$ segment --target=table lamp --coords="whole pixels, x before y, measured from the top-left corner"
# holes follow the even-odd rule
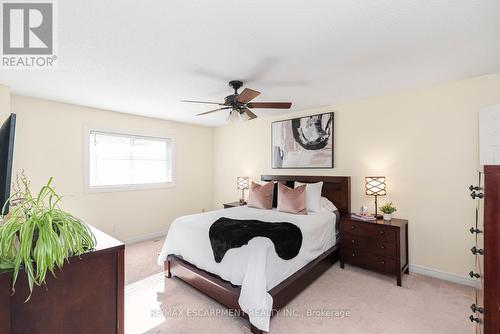
[[[384,176],[371,176],[369,177],[365,177],[365,194],[370,196],[374,196],[375,198],[375,217],[379,218],[382,217],[378,215],[377,198],[379,196],[384,196],[387,194],[386,189],[386,177]]]
[[[241,204],[245,204],[245,198],[244,193],[245,189],[249,189],[249,178],[247,177],[237,177],[237,189],[241,190],[242,192],[241,196],[240,201]]]

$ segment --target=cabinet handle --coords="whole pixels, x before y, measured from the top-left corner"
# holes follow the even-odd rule
[[[481,323],[481,320],[478,318],[476,318],[472,315],[470,315],[469,319],[472,323],[473,322]]]
[[[354,244],[355,242],[354,238],[353,240],[352,238],[351,243]]]
[[[355,257],[355,253],[352,253],[352,257]]]
[[[380,230],[380,234],[382,235],[386,233],[385,232],[384,230]]]
[[[477,307],[476,304],[472,304],[470,308],[471,308],[472,312],[478,312],[482,314],[484,313],[484,309],[481,307]]]
[[[480,199],[482,199],[484,197],[483,193],[476,193],[476,191],[472,191],[471,195],[469,195],[473,198],[471,199],[476,199],[476,197]]]
[[[381,245],[380,247],[381,249],[385,249],[386,248],[385,245]]]
[[[476,277],[474,278],[479,278],[482,276],[478,273],[474,273],[473,271],[470,271],[469,274],[470,277],[472,278]]]
[[[476,229],[478,228],[471,227],[469,231],[472,233],[470,234],[478,233],[476,234],[482,233],[482,230]]]
[[[483,249],[477,249],[475,246],[472,248],[471,249],[472,254],[476,255],[477,254],[484,255],[484,253]]]
[[[381,263],[383,265],[385,265],[385,260],[382,260]]]
[[[356,227],[356,225],[351,225],[351,229],[354,230]]]
[[[476,190],[476,191],[484,189],[482,187],[478,186],[476,186],[470,185],[468,189],[472,192],[472,191]]]

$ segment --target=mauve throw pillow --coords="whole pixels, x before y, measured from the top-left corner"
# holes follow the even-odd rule
[[[274,182],[269,182],[263,185],[261,185],[252,181],[249,190],[249,195],[247,205],[250,207],[265,209],[272,209]]]
[[[278,199],[277,210],[284,212],[298,214],[307,214],[306,203],[306,185],[299,186],[293,189],[286,186],[280,183],[278,186]]]

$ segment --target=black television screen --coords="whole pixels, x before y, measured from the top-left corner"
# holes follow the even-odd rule
[[[0,204],[3,209],[4,203],[10,198],[11,180],[13,157],[14,143],[16,119],[16,114],[12,113],[0,128]],[[9,210],[8,204],[3,214],[7,214]]]

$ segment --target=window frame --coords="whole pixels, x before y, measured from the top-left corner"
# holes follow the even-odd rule
[[[176,173],[175,162],[175,140],[173,136],[163,134],[145,133],[121,129],[101,127],[102,126],[84,126],[83,136],[84,156],[84,193],[93,193],[116,192],[125,191],[144,190],[163,189],[175,187],[175,177]],[[107,133],[118,135],[162,139],[170,141],[171,175],[171,181],[169,182],[148,183],[136,184],[116,185],[94,186],[90,186],[90,155],[89,148],[91,131]]]

